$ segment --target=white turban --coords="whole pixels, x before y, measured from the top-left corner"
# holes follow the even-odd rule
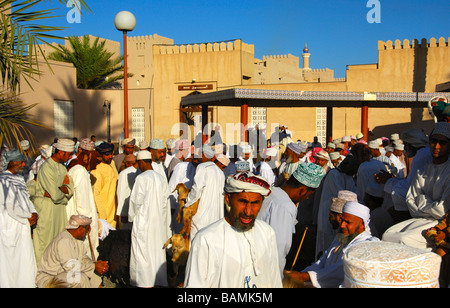
[[[354,201],[350,201],[346,202],[343,208],[343,213],[347,213],[356,216],[360,218],[364,221],[365,229],[369,231],[370,215],[370,209],[366,206]]]
[[[270,184],[262,177],[254,175],[252,172],[243,172],[232,176],[230,176],[226,179],[225,188],[225,192],[230,193],[251,192],[258,193],[265,197],[269,196],[271,192]]]

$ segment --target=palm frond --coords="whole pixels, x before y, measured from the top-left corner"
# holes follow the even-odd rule
[[[0,93],[0,144],[5,143],[10,148],[11,148],[18,144],[21,140],[26,139],[30,141],[30,145],[34,150],[35,139],[28,129],[25,125],[32,125],[48,129],[52,129],[39,121],[31,119],[28,112],[38,104],[33,104],[27,105],[22,102],[17,94],[12,94],[7,90],[2,90]]]

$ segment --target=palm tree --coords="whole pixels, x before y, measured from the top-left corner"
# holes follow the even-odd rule
[[[96,37],[91,44],[90,36],[86,35],[82,37],[73,36],[68,38],[70,47],[59,45],[59,50],[49,54],[48,58],[52,60],[67,62],[73,64],[77,72],[77,87],[84,89],[102,89],[121,86],[118,81],[124,78],[124,73],[120,74],[123,70],[122,62],[123,58],[120,56],[113,58],[114,53],[106,50],[105,45],[106,41]],[[128,74],[129,78],[133,74]]]
[[[39,44],[51,45],[46,40],[63,38],[51,34],[64,28],[44,25],[38,22],[55,17],[54,9],[36,10],[38,4],[52,2],[48,0],[0,0],[0,115],[0,146],[5,142],[7,146],[12,147],[20,142],[21,138],[31,135],[25,124],[43,126],[42,124],[27,117],[27,113],[34,105],[26,106],[19,100],[20,84],[22,80],[30,84],[30,79],[35,79],[39,76],[38,55],[46,60]],[[57,0],[61,4],[66,4],[76,5],[78,10],[90,10],[86,4],[85,0]],[[32,137],[29,141],[33,147]]]

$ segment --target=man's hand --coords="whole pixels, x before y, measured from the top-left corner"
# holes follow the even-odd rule
[[[108,261],[104,261],[100,260],[96,262],[95,263],[95,271],[101,275],[104,275],[109,269]]]
[[[375,174],[375,181],[379,184],[384,184],[390,179],[394,177],[392,174],[384,170],[379,170],[382,172]]]
[[[36,224],[38,219],[38,217],[37,213],[32,213],[32,216],[29,218],[28,219],[30,226],[32,226]]]

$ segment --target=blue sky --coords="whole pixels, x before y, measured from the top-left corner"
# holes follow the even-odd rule
[[[156,34],[174,39],[174,44],[209,42],[238,39],[255,46],[255,57],[260,58],[265,55],[292,54],[300,57],[306,41],[311,53],[310,64],[312,68],[329,68],[335,70],[335,77],[345,77],[346,65],[355,64],[378,63],[377,41],[414,39],[446,37],[446,42],[450,36],[450,27],[448,23],[450,0],[265,0],[174,0],[170,1],[128,0],[86,0],[92,11],[83,14],[80,23],[68,23],[66,16],[70,9],[53,0],[49,5],[57,8],[56,13],[62,16],[46,23],[68,28],[57,35],[63,36],[88,34],[122,42],[122,34],[114,28],[114,17],[119,11],[126,10],[131,12],[136,16],[137,22],[136,29],[127,35],[132,36]],[[368,23],[366,16],[374,6],[366,7],[370,1],[380,3],[381,23]]]

